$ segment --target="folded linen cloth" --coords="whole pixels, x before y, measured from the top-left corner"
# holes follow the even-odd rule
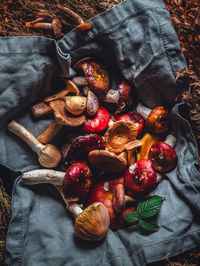
[[[0,38],[0,54],[1,58],[0,75],[0,163],[15,172],[23,172],[41,167],[37,161],[37,156],[20,140],[7,131],[7,123],[12,119],[16,120],[37,136],[50,124],[51,118],[43,120],[34,120],[29,111],[29,107],[51,93],[51,89],[55,86],[54,78],[60,74],[70,76],[74,74],[71,64],[80,58],[87,56],[91,56],[101,60],[110,71],[113,89],[123,79],[127,80],[134,89],[133,101],[141,101],[146,105],[152,108],[158,105],[163,105],[169,108],[173,107],[175,97],[182,91],[187,88],[182,80],[175,81],[176,72],[186,66],[176,34],[171,24],[170,16],[162,1],[156,0],[127,0],[108,11],[90,20],[93,26],[91,30],[83,34],[73,30],[58,43],[53,40],[41,37],[16,37]],[[109,230],[105,239],[97,243],[90,243],[79,240],[73,235],[73,217],[66,211],[63,201],[54,187],[47,184],[28,186],[23,185],[20,176],[15,181],[12,197],[12,216],[8,230],[6,248],[7,252],[6,264],[10,266],[21,265],[31,266],[74,265],[96,266],[111,265],[119,266],[126,265],[142,265],[176,255],[200,244],[200,221],[198,213],[200,209],[198,202],[200,201],[200,175],[196,168],[197,160],[197,145],[189,123],[186,118],[185,105],[179,102],[171,111],[171,126],[173,133],[177,136],[176,152],[178,156],[178,167],[167,174],[165,178],[152,193],[165,197],[158,219],[159,231],[149,234],[138,231],[133,227],[116,231]]]

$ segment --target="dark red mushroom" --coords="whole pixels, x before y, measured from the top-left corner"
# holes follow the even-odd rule
[[[177,156],[174,150],[171,146],[164,142],[155,142],[151,147],[149,151],[148,159],[151,160],[153,166],[155,170],[159,172],[164,173],[168,172],[172,170],[176,167],[177,163]]]
[[[87,165],[86,164],[82,162],[78,162],[73,164],[68,168],[64,177],[62,186],[63,188],[63,192],[66,198],[73,197],[77,197],[81,199],[85,199],[85,198],[88,194],[90,190],[91,184],[91,172]]]
[[[143,120],[140,116],[133,112],[129,112],[125,114],[116,114],[113,116],[113,120],[118,121],[122,120],[123,121],[129,121],[133,122],[136,128],[137,132],[137,137],[141,136],[144,126],[144,124]]]
[[[125,187],[128,194],[134,197],[142,197],[153,189],[158,181],[160,181],[161,177],[159,174],[157,174],[153,168],[151,161],[146,159],[142,159],[138,161],[133,165],[129,166],[125,174]]]

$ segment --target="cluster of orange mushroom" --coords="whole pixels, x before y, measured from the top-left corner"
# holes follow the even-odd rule
[[[31,185],[42,183],[51,183],[58,189],[66,204],[66,208],[76,216],[74,231],[79,238],[86,240],[99,240],[104,238],[109,228],[118,229],[130,225],[123,218],[125,214],[136,210],[137,203],[148,195],[162,179],[162,174],[174,170],[177,164],[177,157],[173,148],[176,141],[175,136],[169,135],[163,140],[169,128],[169,112],[164,107],[160,106],[152,110],[139,103],[135,112],[131,111],[131,87],[123,80],[116,89],[110,89],[111,84],[108,72],[102,65],[88,57],[78,61],[74,65],[75,70],[82,75],[76,76],[71,80],[65,80],[66,88],[53,95],[46,97],[43,101],[31,107],[34,117],[41,117],[48,114],[54,114],[54,120],[44,132],[36,138],[21,125],[12,120],[8,125],[8,129],[27,143],[38,155],[39,162],[45,169],[32,170],[23,174],[22,178],[23,184]],[[61,149],[51,144],[52,141],[63,126],[77,128],[76,137],[68,137],[69,141],[63,140]],[[105,107],[105,103],[114,107],[116,113],[112,116]],[[55,171],[54,167],[60,167],[62,171]],[[146,125],[146,132],[144,136],[144,125]],[[100,178],[97,172],[101,172]]]

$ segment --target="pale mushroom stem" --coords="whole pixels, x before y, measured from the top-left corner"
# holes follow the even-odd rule
[[[38,141],[30,132],[18,123],[17,122],[13,120],[8,125],[8,129],[13,133],[23,140],[24,142],[30,146],[33,151],[35,151],[39,156],[41,152],[41,151],[45,146]]]
[[[169,145],[173,148],[175,147],[176,143],[176,137],[171,134],[169,134],[164,141],[165,143]]]
[[[156,183],[160,183],[161,182],[163,178],[162,175],[157,172]]]
[[[49,183],[55,185],[62,185],[63,180],[65,175],[65,172],[57,171],[49,169],[35,169],[37,170],[32,170],[27,172],[22,175],[22,180],[24,184],[32,185],[36,184],[45,183]]]
[[[140,103],[139,103],[136,108],[136,112],[144,119],[148,119],[147,118],[151,112],[152,110],[149,108]]]
[[[78,86],[84,86],[88,85],[88,83],[87,79],[83,76],[75,76],[77,77],[73,77],[72,81]]]

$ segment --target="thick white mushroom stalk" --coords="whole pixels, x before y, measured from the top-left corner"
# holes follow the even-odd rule
[[[145,121],[151,112],[153,110],[145,106],[141,103],[139,103],[136,108],[136,112],[144,119],[145,119]]]

